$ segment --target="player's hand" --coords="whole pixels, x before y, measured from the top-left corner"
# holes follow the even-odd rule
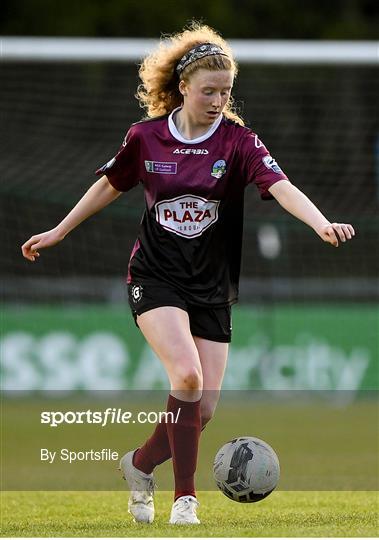
[[[332,223],[325,226],[319,233],[320,236],[324,241],[329,243],[335,247],[339,247],[339,242],[345,242],[352,239],[355,235],[355,230],[351,224]]]
[[[64,238],[64,237],[57,229],[53,229],[33,236],[23,244],[21,248],[23,256],[27,259],[31,261],[35,261],[40,255],[39,250],[42,249],[54,246]]]

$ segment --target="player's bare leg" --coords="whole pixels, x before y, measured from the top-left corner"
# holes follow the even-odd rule
[[[229,347],[229,343],[216,342],[194,336],[194,340],[198,351],[203,373],[203,392],[201,400],[201,411],[202,429],[207,424],[214,414],[218,402],[223,379],[227,362]]]
[[[200,413],[200,401],[203,383],[202,368],[197,348],[190,332],[188,314],[180,308],[166,306],[150,310],[137,317],[137,322],[148,343],[164,365],[170,382],[171,388],[167,406],[167,411],[172,413],[177,420],[173,422],[169,420],[165,426],[158,427],[152,436],[139,451],[136,456],[135,465],[143,464],[149,470],[149,453],[159,451],[156,447],[160,437],[167,437],[162,442],[167,456],[167,441],[172,455],[175,480],[175,500],[171,514],[170,523],[177,524],[195,524],[200,523],[195,513],[198,503],[195,496],[194,475],[196,468],[198,444],[201,424]]]
[[[213,415],[219,399],[220,391],[228,357],[229,344],[216,342],[197,337],[193,337],[199,355],[203,377],[203,390],[200,404],[201,420],[201,425],[203,429]],[[146,455],[143,459],[136,459],[140,469],[147,474],[152,473],[155,467],[171,458],[171,453],[164,427],[158,423],[155,431],[153,440],[150,441],[154,448],[149,448],[154,455],[154,459],[148,460]]]
[[[203,390],[200,407],[201,415],[202,429],[206,424],[212,417],[216,408],[227,361],[228,349],[228,344],[210,341],[202,338],[193,337],[198,351],[202,367],[203,379]],[[199,523],[196,514],[197,500],[190,497],[182,497],[175,502],[172,509],[170,523]]]
[[[165,367],[171,386],[171,394],[179,398],[184,397],[186,401],[196,401],[200,399],[203,383],[202,368],[198,351],[190,331],[188,315],[185,311],[176,307],[166,306],[150,310],[137,317],[138,324],[147,341]]]

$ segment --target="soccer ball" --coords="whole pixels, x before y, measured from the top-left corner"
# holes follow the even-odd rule
[[[216,454],[213,467],[214,477],[218,488],[228,497],[236,502],[249,503],[260,501],[266,497],[274,490],[278,483],[280,474],[279,460],[275,452],[266,442],[254,437],[240,437],[227,442]]]

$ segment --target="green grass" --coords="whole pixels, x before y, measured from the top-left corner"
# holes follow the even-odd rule
[[[378,492],[275,492],[265,500],[255,504],[240,504],[230,501],[218,492],[200,492],[198,496],[201,503],[198,513],[202,523],[198,526],[171,526],[167,524],[172,501],[172,494],[168,492],[156,492],[156,521],[151,525],[134,524],[126,510],[128,493],[120,492],[4,492],[1,497],[2,506],[1,521],[1,537],[54,537],[59,536],[82,537],[272,537],[376,537],[379,533],[378,514]]]
[[[196,481],[199,491],[201,525],[190,527],[169,526],[168,522],[172,501],[172,462],[167,462],[157,468],[156,519],[152,525],[134,524],[127,510],[128,494],[117,470],[118,462],[94,462],[68,465],[58,462],[52,465],[40,462],[39,453],[41,447],[57,450],[63,447],[82,449],[109,447],[122,453],[137,446],[151,433],[152,426],[141,425],[111,426],[102,429],[95,426],[65,426],[50,428],[40,424],[40,410],[61,410],[62,404],[56,401],[41,404],[26,400],[9,400],[3,404],[2,451],[1,477],[3,489],[1,511],[1,537],[179,537],[375,537],[379,535],[378,510],[378,404],[371,399],[343,407],[301,403],[295,406],[254,402],[232,403],[223,399],[217,414],[202,435]],[[278,490],[265,500],[255,504],[240,504],[232,502],[215,489],[212,474],[212,464],[216,452],[228,439],[246,434],[258,436],[271,444],[278,453],[281,466],[281,477]],[[70,410],[86,410],[88,404],[69,400]],[[158,410],[145,403],[140,410]],[[130,405],[125,397],[124,409]],[[95,403],[94,410],[102,407]],[[63,491],[68,486],[71,491]]]

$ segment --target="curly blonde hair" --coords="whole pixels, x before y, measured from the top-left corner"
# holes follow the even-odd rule
[[[148,119],[171,113],[176,108],[182,105],[183,97],[179,90],[179,83],[182,79],[187,82],[192,74],[198,69],[203,68],[213,71],[220,70],[231,70],[235,79],[238,72],[238,67],[233,57],[232,50],[226,41],[212,28],[193,20],[182,32],[163,37],[157,48],[143,60],[139,70],[139,76],[142,82],[137,89],[136,96],[142,108],[146,109]],[[194,61],[184,69],[179,77],[176,72],[176,67],[180,59],[192,48],[204,43],[214,43],[222,48],[226,55],[217,55],[207,56]],[[244,122],[234,108],[232,96],[230,97],[223,111],[224,116],[244,126]]]

